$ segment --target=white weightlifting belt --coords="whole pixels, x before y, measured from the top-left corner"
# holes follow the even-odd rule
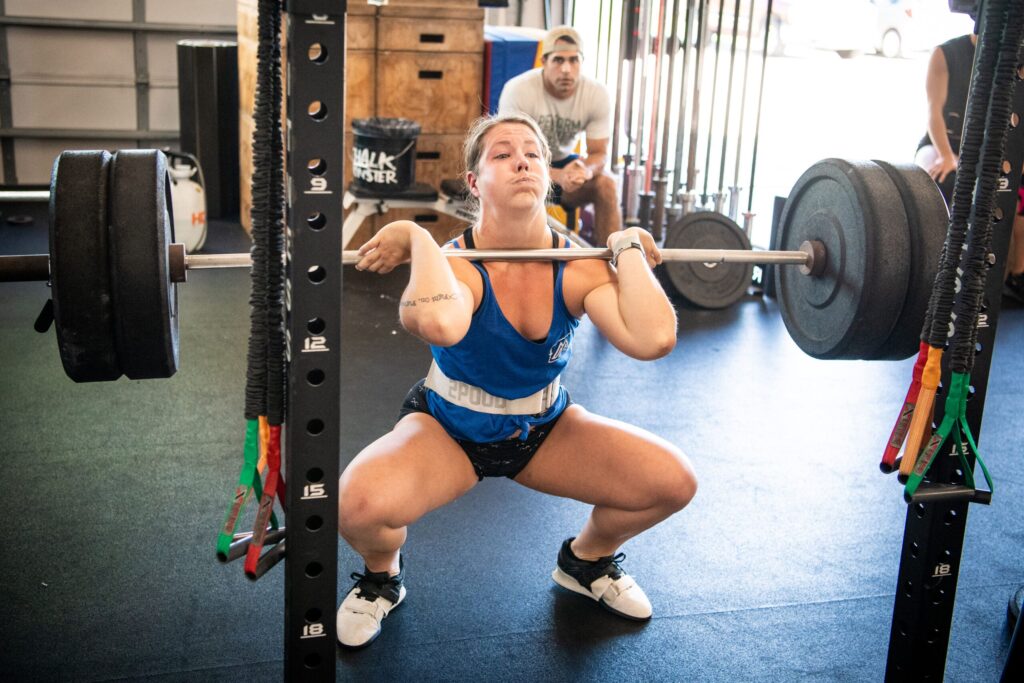
[[[495,396],[476,386],[449,378],[441,371],[436,362],[432,362],[425,381],[425,385],[446,400],[456,405],[478,412],[500,415],[533,415],[545,412],[555,403],[559,394],[560,378],[556,377],[553,382],[534,394],[516,399],[508,399]]]

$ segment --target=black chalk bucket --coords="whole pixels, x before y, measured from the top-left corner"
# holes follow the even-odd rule
[[[353,185],[357,188],[379,194],[392,194],[406,191],[415,181],[415,171],[416,141],[421,129],[420,124],[414,121],[398,118],[376,118],[352,120],[354,136],[352,160]]]

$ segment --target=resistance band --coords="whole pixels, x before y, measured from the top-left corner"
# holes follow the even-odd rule
[[[974,187],[992,89],[1002,15],[1005,11],[1006,0],[992,0],[986,5],[985,30],[978,40],[978,53],[971,82],[947,234],[922,330],[921,338],[929,347],[909,428],[906,435],[906,445],[899,469],[902,479],[909,477],[932,421],[935,397],[941,375],[942,354],[947,342],[957,283],[957,271],[967,234]],[[904,417],[902,409],[897,422]],[[886,458],[883,454],[883,469]]]

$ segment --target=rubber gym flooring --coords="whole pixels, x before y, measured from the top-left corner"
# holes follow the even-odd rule
[[[592,410],[644,426],[681,445],[696,465],[701,488],[690,508],[625,545],[626,566],[651,596],[656,616],[646,625],[624,622],[554,585],[549,577],[560,541],[578,530],[588,510],[580,503],[544,496],[503,480],[487,480],[454,504],[429,515],[412,528],[406,549],[408,598],[386,621],[384,633],[369,649],[338,655],[338,679],[361,681],[880,681],[884,671],[906,508],[896,481],[879,473],[877,462],[908,383],[912,362],[824,362],[803,356],[786,334],[774,301],[751,296],[725,312],[680,309],[679,343],[672,355],[654,363],[634,362],[615,351],[585,322],[565,380],[576,400]],[[214,559],[215,538],[235,485],[241,460],[248,279],[244,270],[192,272],[181,296],[181,370],[170,380],[75,385],[62,374],[53,334],[37,335],[31,326],[48,293],[43,283],[0,284],[0,516],[6,529],[0,554],[0,680],[279,681],[282,677],[283,570],[278,566],[256,584],[244,578],[240,563],[223,566]],[[994,504],[970,512],[946,674],[948,681],[998,681],[1009,641],[1006,599],[1024,579],[1024,533],[1018,508],[1024,489],[1019,433],[1024,308],[1005,304],[999,326],[980,446],[997,483]],[[398,328],[396,309],[402,276],[376,277],[348,270],[344,298],[342,464],[392,424],[406,389],[426,371],[429,351]],[[28,213],[37,219],[30,227],[0,222],[0,254],[46,251],[45,206],[0,206],[5,216]],[[207,251],[248,250],[238,224],[213,222]],[[349,589],[348,573],[362,569],[353,552],[341,544],[338,595]]]

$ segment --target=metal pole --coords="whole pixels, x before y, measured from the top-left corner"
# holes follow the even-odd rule
[[[603,82],[607,84],[609,81],[609,69],[611,60],[611,56],[612,24],[613,8],[614,2],[609,0],[608,6],[607,29],[605,43],[609,48],[606,52],[605,61],[604,78]],[[622,58],[621,53],[618,56],[620,63]],[[618,90],[618,81],[616,84],[616,90]],[[599,22],[599,27],[602,25]],[[620,50],[621,51],[621,43]]]
[[[659,249],[664,262],[737,263],[808,265],[813,257],[806,251],[699,249]],[[609,248],[555,248],[522,250],[508,249],[470,249],[444,250],[443,254],[448,258],[458,258],[477,261],[506,261],[511,262],[534,261],[570,261],[592,259],[610,260],[613,254]],[[248,267],[251,262],[247,253],[216,255],[186,255],[186,268],[191,269],[206,269]],[[356,250],[344,250],[342,254],[341,265],[357,264],[361,258]]]
[[[611,161],[613,167],[619,169],[619,143],[622,114],[623,87],[625,64],[628,55],[629,39],[629,14],[630,0],[623,0],[622,11],[620,19],[620,42],[618,54],[618,66],[616,80],[613,128],[611,147],[612,156]],[[611,7],[608,14],[611,15]]]
[[[745,113],[745,107],[748,83],[751,49],[753,38],[752,33],[754,13],[754,4],[756,0],[750,0],[749,14],[747,28],[747,42],[745,56],[745,63],[742,80],[740,109],[735,162],[733,181],[733,186],[738,188]]]
[[[659,111],[661,87],[661,65],[664,49],[664,25],[667,0],[659,0],[657,27],[655,34],[654,67],[654,85],[652,91],[651,120],[651,128],[648,139],[644,189],[646,193],[650,193],[658,128],[660,121]]]
[[[719,0],[718,19],[716,30],[715,56],[713,65],[711,103],[709,113],[709,125],[707,139],[705,166],[703,170],[704,175],[703,188],[701,199],[703,204],[707,204],[709,178],[710,174],[710,159],[712,140],[712,135],[714,128],[714,113],[716,102],[718,68],[720,55],[722,21],[724,12],[724,0]]]
[[[722,139],[722,148],[719,169],[719,176],[717,190],[719,194],[723,192],[730,119],[731,113],[732,92],[739,18],[740,0],[735,0],[732,35],[732,41],[730,47],[730,52],[726,94],[726,108]]]
[[[341,253],[341,197],[346,157],[343,142],[344,125],[345,33],[347,2],[335,0],[289,0],[287,4],[287,125],[285,138],[288,185],[286,219],[288,228],[286,325],[291,342],[287,369],[286,466],[288,525],[284,583],[284,673],[288,681],[335,681],[337,643],[334,611],[337,607],[338,539],[337,523],[341,409],[341,331],[343,270],[324,263],[323,255]],[[321,101],[333,115],[319,122],[307,114],[308,102]],[[319,43],[331,58],[320,64],[308,59],[308,46]],[[306,228],[304,217],[318,213],[326,218],[325,229],[314,231]],[[327,171],[314,178],[307,167],[308,158],[326,159]],[[324,277],[316,284],[305,275],[312,268],[323,267]],[[312,318],[324,321],[324,328],[313,337],[307,325]],[[311,372],[321,373],[325,380],[314,387],[306,379]],[[304,427],[316,419],[324,428],[314,435]],[[317,519],[316,527],[303,521]]]
[[[769,35],[771,24],[773,0],[768,0],[766,18],[765,33],[764,37],[758,101],[757,112],[755,123],[754,140],[752,151],[751,172],[749,185],[747,211],[751,213],[754,193],[754,182],[756,167],[762,106],[765,75],[768,51]]]
[[[671,130],[676,57],[678,46],[679,0],[673,0],[671,18],[672,26],[669,39],[671,50],[669,54],[669,61],[662,129],[661,134],[662,145],[657,163],[658,175],[654,181],[655,187],[654,205],[652,223],[652,234],[657,242],[663,238],[663,228],[665,223],[668,176],[666,168],[668,163],[670,130]]]
[[[638,129],[636,141],[636,153],[633,159],[633,178],[631,182],[631,187],[645,162],[643,158],[644,150],[646,115],[645,114],[647,95],[647,62],[651,47],[650,26],[653,13],[650,11],[653,0],[641,0],[642,11],[638,36],[641,56],[638,60],[640,67],[640,88],[638,96],[637,121]],[[635,190],[627,199],[627,205],[637,204],[637,212],[631,212],[627,211],[626,222],[632,225],[638,225],[639,202],[634,200]]]
[[[641,0],[626,0],[624,4],[623,21],[624,33],[627,37],[626,46],[626,53],[630,60],[630,73],[627,85],[627,111],[625,116],[626,138],[626,151],[624,157],[622,180],[622,195],[621,200],[623,217],[628,219],[629,211],[629,198],[631,194],[631,172],[630,167],[632,160],[633,137],[632,133],[633,128],[634,89],[636,77],[640,19]]]
[[[30,190],[23,190],[19,191],[15,190],[13,191],[0,191],[0,202],[8,203],[19,202],[47,202],[50,198],[50,190],[40,190],[36,191]]]
[[[797,251],[769,250],[683,249],[659,249],[663,262],[723,263],[746,263],[802,266],[812,268],[816,260],[824,254],[820,243],[806,242]],[[570,261],[592,259],[611,260],[612,250],[605,248],[582,248],[567,248],[521,250],[509,249],[470,249],[446,250],[442,253],[448,258],[511,262],[534,261]],[[185,270],[248,268],[253,264],[250,253],[210,254],[184,255],[184,245],[175,242],[168,250],[170,259],[169,278],[172,282],[185,282]],[[0,255],[0,282],[45,281],[49,279],[49,256],[45,254]],[[346,250],[341,252],[340,266],[355,265],[361,258],[357,250]],[[329,268],[340,263],[322,262],[323,266]]]
[[[672,120],[671,116],[673,102],[675,71],[676,59],[679,48],[678,41],[679,10],[680,0],[673,0],[672,12],[671,16],[672,26],[669,39],[671,50],[669,54],[669,61],[664,112],[663,119],[664,123],[663,127],[662,142],[658,163],[664,177],[666,167],[668,163],[669,147],[669,132]]]
[[[700,3],[698,11],[698,35],[696,47],[694,78],[693,104],[691,116],[687,174],[687,191],[692,192],[696,183],[696,157],[698,137],[701,72],[703,65],[703,56],[706,42],[707,26],[705,10],[711,0],[698,0]]]
[[[687,0],[687,6],[684,27],[684,34],[682,43],[683,57],[681,68],[681,78],[678,111],[678,124],[676,130],[676,150],[675,163],[673,169],[673,182],[670,200],[673,206],[678,199],[679,188],[682,184],[683,166],[683,155],[685,144],[685,120],[688,106],[687,97],[687,87],[689,83],[689,70],[690,40],[693,12],[695,0]]]

